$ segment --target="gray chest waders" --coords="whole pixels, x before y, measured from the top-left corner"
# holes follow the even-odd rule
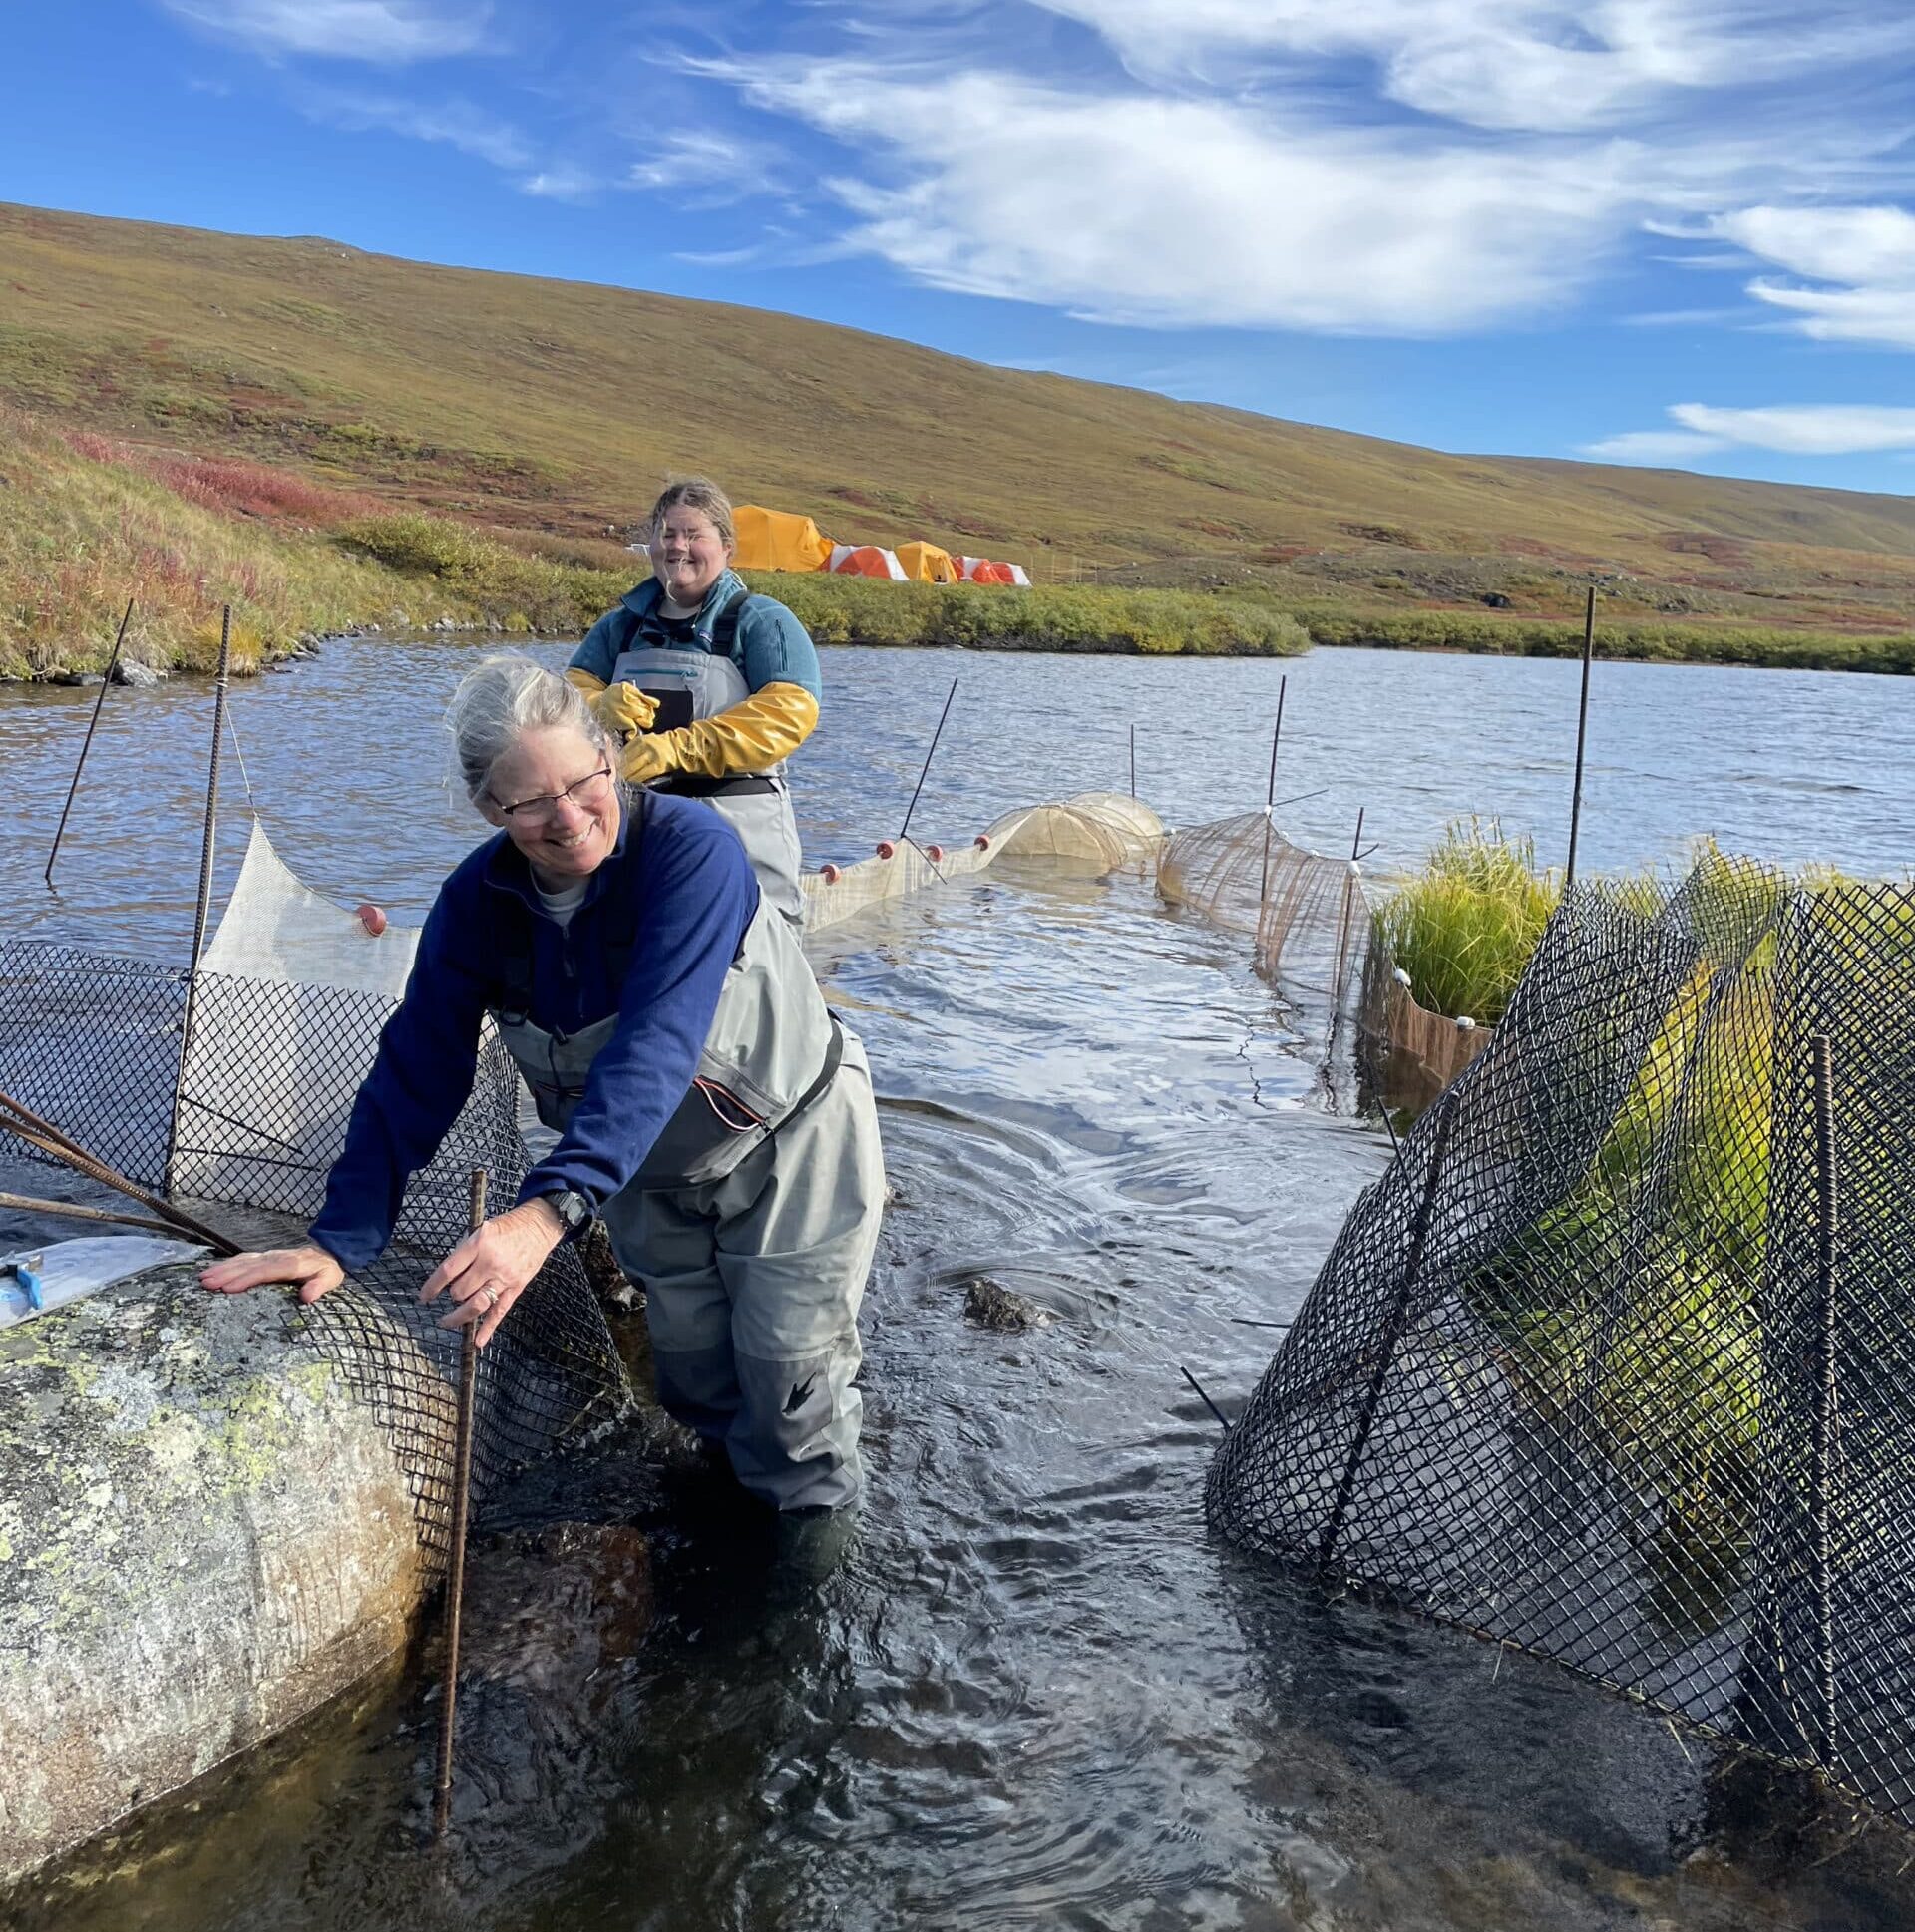
[[[792,923],[802,923],[801,850],[783,762],[764,772],[716,778],[674,774],[659,782],[653,789],[705,799],[739,832],[764,898]],[[665,731],[716,715],[749,698],[750,689],[738,667],[727,657],[708,651],[644,646],[622,652],[614,664],[611,682],[628,682],[658,701],[654,730]]]
[[[837,1506],[860,1486],[857,1312],[877,1239],[884,1189],[883,1161],[864,1047],[827,1010],[790,923],[762,903],[727,975],[694,1080],[634,1178],[602,1211],[620,1265],[645,1287],[659,1396],[667,1410],[725,1452],[742,1485],[775,1507]],[[500,1034],[531,1088],[542,1122],[563,1133],[585,1092],[592,1061],[616,1029],[616,1016],[562,1037],[510,1012],[499,1014]]]

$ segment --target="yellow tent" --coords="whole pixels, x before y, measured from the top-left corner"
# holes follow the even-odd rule
[[[742,504],[734,510],[735,551],[733,566],[745,570],[792,572],[818,572],[827,569],[832,549],[831,541],[821,535],[812,518]]]
[[[949,583],[958,580],[959,574],[952,557],[946,550],[927,542],[915,540],[897,545],[896,552],[908,580]]]

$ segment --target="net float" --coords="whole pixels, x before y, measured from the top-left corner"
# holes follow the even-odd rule
[[[889,840],[879,841],[876,847],[876,855],[882,859],[889,859],[895,855],[895,842]]]
[[[355,916],[367,934],[375,938],[383,934],[388,924],[387,914],[379,907],[368,903],[359,905],[355,910]]]

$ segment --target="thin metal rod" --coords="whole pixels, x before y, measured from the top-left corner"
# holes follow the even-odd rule
[[[1129,726],[1129,765],[1130,795],[1134,800],[1137,796],[1136,783],[1136,735],[1134,722]]]
[[[1816,1625],[1816,1671],[1820,1726],[1818,1760],[1825,1769],[1834,1767],[1836,1721],[1832,1600],[1833,1579],[1831,1509],[1837,1406],[1835,1306],[1836,1250],[1839,1226],[1838,1176],[1836,1159],[1831,1039],[1823,1033],[1810,1038],[1814,1101],[1818,1218],[1816,1334],[1814,1344],[1812,1528]]]
[[[214,712],[202,833],[202,846],[192,943],[189,966],[181,1048],[166,1153],[167,1186],[171,1187],[180,1126],[181,1095],[191,1052],[199,971],[210,905],[216,837],[216,813],[230,663],[231,606],[222,605],[221,640],[215,685]]]
[[[1180,1366],[1183,1376],[1227,1433],[1231,1430],[1232,1424],[1186,1366]]]
[[[93,740],[107,692],[111,685],[136,600],[131,595],[122,617],[101,687],[95,703],[57,829],[44,875],[45,883],[52,887],[54,868],[91,744]]]
[[[454,1735],[469,1506],[478,1354],[475,1322],[465,1324],[462,1332],[461,1366],[452,1504],[453,1508],[447,1582],[447,1631],[434,1809],[434,1836],[443,1837],[449,1820],[454,1762]],[[484,1224],[488,1183],[487,1169],[475,1168],[470,1177],[469,1231],[476,1231]]]
[[[181,1231],[188,1232],[224,1256],[242,1252],[237,1244],[162,1198],[153,1195],[10,1096],[0,1092],[0,1128],[105,1186],[128,1196]]]
[[[1596,591],[1592,583],[1587,594],[1585,629],[1568,855],[1564,883],[1566,890],[1575,880],[1583,786],[1590,686],[1594,647]]]
[[[133,1227],[160,1234],[177,1235],[184,1232],[177,1224],[145,1216],[0,1191],[0,1208],[66,1218]]]
[[[941,736],[958,685],[958,678],[955,676],[936,730],[933,737],[918,783],[907,810],[899,835],[901,841],[905,838],[909,825],[925,783]]]
[[[1421,1269],[1422,1257],[1433,1218],[1435,1198],[1457,1109],[1453,1099],[1446,1104],[1440,1103],[1427,1175],[1412,1226],[1408,1251],[1336,1499],[1320,1541],[1316,1568],[1321,1578],[1330,1570],[1386,1381],[1407,1323],[1410,1304]]]
[[[1272,814],[1275,808],[1275,791],[1279,751],[1287,686],[1287,673],[1280,678],[1280,694],[1272,740],[1263,841],[1260,893],[1260,928],[1268,903],[1269,895],[1272,828]]]

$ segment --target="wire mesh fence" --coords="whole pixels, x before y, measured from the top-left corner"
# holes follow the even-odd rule
[[[1915,890],[1838,881],[1805,890],[1764,869],[1710,856],[1679,889],[1577,887],[1565,898],[1486,1052],[1418,1123],[1391,1169],[1358,1201],[1281,1350],[1211,1468],[1207,1501],[1212,1524],[1246,1545],[1543,1655],[1729,1739],[1814,1768],[1865,1802],[1915,1825]]]
[[[33,942],[0,942],[0,1087],[139,1183],[192,1207],[216,1226],[222,1206],[256,1228],[262,1210],[293,1236],[318,1211],[352,1106],[394,1002],[368,992],[202,971],[184,1053],[188,974],[182,969]],[[466,1230],[470,1170],[486,1167],[495,1203],[515,1197],[530,1158],[518,1128],[518,1079],[504,1048],[490,1034],[482,1045],[474,1088],[434,1160],[410,1179],[388,1253],[327,1296],[288,1317],[374,1412],[407,1475],[425,1548],[443,1555],[449,1522],[460,1343],[416,1297],[428,1273]],[[629,1393],[617,1351],[574,1250],[560,1248],[479,1356],[473,1469],[475,1501],[501,1476],[621,1411]],[[12,1150],[39,1162],[50,1157],[19,1141]]]

